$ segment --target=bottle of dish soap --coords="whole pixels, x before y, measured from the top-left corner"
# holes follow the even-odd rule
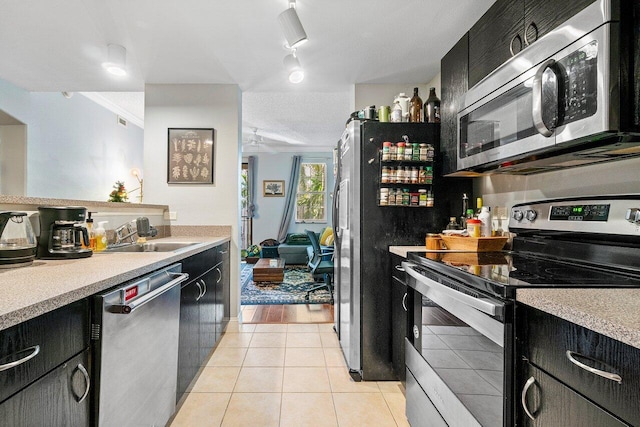
[[[98,226],[95,230],[96,248],[96,252],[100,252],[105,250],[107,246],[107,240],[106,231],[103,225],[109,222],[107,221],[98,221]]]
[[[96,238],[94,229],[93,225],[94,221],[91,217],[92,212],[88,212],[88,217],[86,221],[86,226],[89,238],[89,247],[92,251],[96,251]]]

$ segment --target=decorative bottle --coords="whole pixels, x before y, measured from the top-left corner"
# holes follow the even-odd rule
[[[424,105],[424,121],[428,123],[440,123],[440,99],[436,96],[435,87],[431,87],[430,90],[429,96]]]
[[[413,96],[410,101],[409,116],[409,122],[417,123],[422,122],[422,100],[418,94],[418,87],[414,88],[414,92]]]

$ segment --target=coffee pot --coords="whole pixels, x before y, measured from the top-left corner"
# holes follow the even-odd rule
[[[86,208],[82,207],[38,207],[40,218],[40,235],[38,239],[38,245],[37,254],[38,258],[46,259],[71,258],[82,258],[91,256],[93,252],[89,247],[90,245],[88,231],[85,225],[86,213]]]
[[[35,257],[37,244],[35,235],[30,222],[25,212],[0,212],[0,268],[9,268],[30,265]]]

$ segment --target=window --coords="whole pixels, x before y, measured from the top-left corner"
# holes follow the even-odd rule
[[[297,190],[296,199],[296,222],[326,222],[326,164],[322,163],[305,163],[301,163]]]

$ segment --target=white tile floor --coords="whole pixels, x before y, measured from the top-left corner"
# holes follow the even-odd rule
[[[240,324],[232,322],[173,421],[171,427],[230,426],[297,426],[332,426],[347,427],[351,426],[390,427],[409,425],[404,414],[405,398],[400,382],[354,382],[349,376],[332,324]]]

